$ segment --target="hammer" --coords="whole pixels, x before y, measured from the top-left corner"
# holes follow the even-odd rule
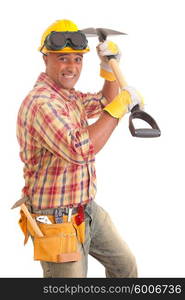
[[[132,135],[132,136],[139,137],[147,138],[152,137],[158,137],[162,134],[155,120],[148,114],[142,110],[140,108],[138,104],[132,108],[131,113],[129,117],[129,129]],[[82,29],[81,31],[88,37],[98,36],[99,42],[104,42],[106,39],[108,35],[126,35],[126,33],[121,32],[110,29],[104,28],[95,28],[91,27],[91,28]],[[121,71],[117,61],[114,55],[109,55],[111,56],[107,56],[109,63],[121,89],[125,89],[123,88],[128,85]],[[135,129],[133,122],[133,119],[141,119],[147,122],[151,127],[152,128],[143,128]]]

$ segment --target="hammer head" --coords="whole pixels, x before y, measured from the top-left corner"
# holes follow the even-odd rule
[[[90,27],[92,28],[88,28],[80,30],[81,31],[88,37],[91,37],[98,36],[100,42],[101,42],[105,41],[108,35],[126,35],[126,33],[121,32],[110,29],[104,28],[94,28]]]

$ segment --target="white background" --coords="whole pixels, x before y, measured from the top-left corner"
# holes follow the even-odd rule
[[[0,206],[1,210],[0,225],[1,235],[0,258],[0,277],[42,277],[42,271],[39,262],[33,261],[33,247],[31,241],[24,247],[22,233],[18,225],[19,209],[11,210],[11,206],[20,198],[21,190],[24,185],[22,173],[23,165],[19,158],[19,148],[16,137],[16,119],[18,110],[21,103],[34,84],[40,72],[45,70],[41,55],[37,50],[43,32],[54,20],[66,18],[73,20],[80,29],[88,27],[106,27],[126,32],[127,36],[112,37],[112,40],[116,42],[122,51],[122,57],[120,65],[128,83],[138,89],[144,96],[146,105],[145,110],[155,118],[161,129],[162,133],[161,138],[151,139],[141,139],[132,137],[128,128],[128,115],[121,121],[106,145],[96,158],[98,191],[96,201],[109,212],[120,233],[129,245],[136,257],[138,265],[139,277],[185,277],[185,266],[184,215],[185,211],[184,198],[184,155],[185,103],[184,86],[185,48],[184,44],[185,34],[184,1],[176,0],[150,0],[78,1],[74,0],[66,1],[49,0],[41,1],[5,1],[0,8],[1,36],[0,59],[1,85],[1,157],[1,195]],[[85,91],[95,92],[100,90],[104,81],[99,76],[99,59],[96,54],[97,39],[93,38],[89,40],[91,52],[85,55],[83,72],[76,88]],[[103,267],[94,259],[90,257],[88,277],[105,277]]]

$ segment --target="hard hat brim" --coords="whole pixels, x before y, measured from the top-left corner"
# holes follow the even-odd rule
[[[38,51],[42,51],[43,54],[52,53],[64,53],[62,52],[69,53],[86,53],[90,51],[90,49],[88,48],[80,50],[77,50],[70,47],[66,47],[60,50],[48,50],[45,46],[42,50],[42,47],[40,47],[39,46]]]

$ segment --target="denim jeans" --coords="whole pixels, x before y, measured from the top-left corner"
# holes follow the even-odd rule
[[[137,277],[137,268],[135,258],[131,252],[127,244],[123,241],[112,222],[107,212],[93,200],[85,207],[86,236],[84,244],[77,244],[82,258],[76,262],[57,263],[41,261],[41,265],[43,269],[43,277],[78,278],[86,278],[88,269],[88,254],[89,254],[99,261],[105,268],[105,274],[107,278],[120,278]]]

